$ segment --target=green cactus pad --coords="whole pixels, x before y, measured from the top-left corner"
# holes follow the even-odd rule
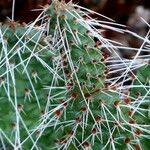
[[[136,109],[136,98],[134,94],[139,89],[133,89],[131,93],[131,98],[121,99],[115,88],[106,85],[107,72],[106,74],[107,67],[103,60],[102,50],[99,44],[94,41],[94,37],[105,42],[103,38],[93,25],[87,23],[93,19],[87,17],[85,12],[81,9],[77,9],[71,2],[67,4],[63,2],[53,1],[51,5],[45,7],[40,19],[37,20],[29,25],[22,25],[12,22],[8,25],[1,25],[0,28],[0,115],[0,136],[2,149],[41,150],[46,150],[55,149],[64,150],[66,149],[71,150],[82,149],[89,150],[110,149],[114,150],[125,149],[139,149],[144,143],[148,143],[149,134],[149,117],[143,115],[148,113],[147,108],[149,102],[144,100],[140,106]],[[145,77],[139,75],[140,71],[137,75],[143,84],[145,84]],[[132,108],[135,108],[134,116],[132,113]]]

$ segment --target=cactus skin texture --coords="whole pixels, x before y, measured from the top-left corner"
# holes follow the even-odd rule
[[[104,61],[104,57],[99,43],[95,43],[94,38],[96,36],[100,37],[99,33],[85,23],[89,18],[85,17],[84,12],[79,9],[76,9],[72,3],[66,3],[57,1],[53,1],[51,5],[44,8],[43,15],[40,20],[34,22],[30,25],[20,25],[13,22],[8,25],[1,25],[0,28],[0,116],[0,129],[1,149],[12,150],[10,149],[35,150],[48,150],[52,149],[65,150],[77,150],[75,149],[96,150],[108,149],[117,150],[121,149],[148,150],[149,148],[150,129],[149,124],[149,98],[150,96],[148,87],[149,85],[150,72],[149,65],[145,66],[138,71],[137,78],[132,82],[133,88],[129,89],[128,94],[122,98],[117,91],[118,87],[106,85],[107,71],[107,66]],[[38,21],[43,23],[38,26],[35,25]]]

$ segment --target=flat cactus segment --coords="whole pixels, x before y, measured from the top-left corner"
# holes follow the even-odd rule
[[[58,131],[57,130],[68,122],[72,122],[80,111],[86,111],[87,107],[82,94],[87,98],[90,100],[90,92],[94,91],[104,86],[104,78],[105,65],[100,62],[102,57],[100,49],[94,47],[95,43],[92,37],[86,34],[87,30],[83,28],[82,32],[78,33],[76,30],[81,28],[81,25],[74,23],[74,29],[69,24],[74,22],[74,18],[68,13],[66,13],[68,16],[66,21],[62,16],[53,17],[49,18],[50,32],[34,28],[26,27],[17,24],[15,29],[8,25],[1,26],[1,45],[0,43],[1,51],[1,68],[0,72],[1,76],[1,91],[0,93],[2,105],[1,110],[1,130],[5,131],[2,136],[7,137],[5,142],[8,143],[15,148],[16,144],[24,149],[30,149],[40,147],[44,148],[54,146],[54,142],[57,137],[61,137],[64,133],[71,129],[70,127],[62,132]],[[44,145],[39,142],[35,142],[41,132],[45,132],[39,140],[39,141],[43,141],[46,136],[48,135],[53,144],[51,146],[50,142],[46,142]],[[78,86],[84,86],[83,93],[81,93]],[[57,19],[61,19],[58,25]],[[7,109],[5,109],[4,105],[8,105]],[[45,33],[50,35],[45,37]],[[5,115],[7,111],[9,114]],[[56,131],[53,129],[58,128]],[[54,12],[54,7],[50,6],[52,7]],[[80,79],[77,79],[79,75]],[[72,104],[72,106],[68,106]]]
[[[45,150],[54,149],[63,150],[67,149],[69,150],[82,149],[89,150],[110,149],[114,150],[125,149],[134,149],[141,148],[141,143],[148,141],[150,133],[149,130],[148,116],[143,116],[147,110],[147,100],[145,105],[145,101],[137,108],[136,98],[133,92],[138,89],[131,89],[131,96],[122,99],[116,87],[111,86],[106,82],[107,78],[107,69],[102,51],[101,44],[108,48],[111,44],[108,39],[103,38],[100,31],[96,27],[98,22],[94,21],[88,14],[89,13],[71,2],[67,3],[61,2],[54,0],[51,5],[44,7],[42,14],[36,21],[28,25],[21,25],[11,22],[10,25],[4,25],[0,26],[0,138],[2,149],[8,149],[37,150],[41,149]],[[99,42],[95,42],[94,38],[98,38]],[[137,77],[142,78],[138,72]],[[140,81],[144,84],[147,80]],[[145,126],[143,122],[148,123]]]
[[[132,117],[139,122],[141,122],[143,124],[148,126],[149,128],[150,117],[149,113],[150,103],[149,104],[150,93],[149,84],[150,84],[149,80],[150,76],[150,65],[148,64],[140,68],[137,72],[136,77],[133,82],[133,88],[131,88],[130,93],[132,97],[135,97],[135,99],[132,104],[132,105],[134,109],[132,111]],[[147,134],[148,139],[141,138],[141,145],[142,149],[147,150],[148,150],[150,145],[149,146],[150,141],[149,138],[149,134]],[[141,108],[141,115],[137,115],[136,112],[138,112]]]

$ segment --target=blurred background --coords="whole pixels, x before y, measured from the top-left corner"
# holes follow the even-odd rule
[[[129,29],[133,31],[142,36],[145,36],[149,28],[140,18],[141,17],[148,23],[150,23],[150,0],[72,0],[73,2],[78,3],[78,4],[91,9],[104,15],[116,20],[118,23],[127,25]],[[31,11],[31,10],[36,8],[40,8],[41,5],[46,5],[46,4],[51,2],[51,0],[16,0],[15,9],[15,20],[21,23],[21,22],[25,22],[27,23],[35,19],[37,16],[39,12]],[[14,0],[0,0],[0,22],[4,22],[9,16],[11,19],[11,13],[12,1]],[[128,37],[129,38],[124,38],[124,36],[116,34],[117,33],[107,32],[107,36],[112,39],[116,39],[122,41],[127,46],[139,47],[141,43],[137,41],[135,42],[134,38]]]
[[[147,21],[150,21],[150,0],[74,0],[72,1],[81,5],[89,8],[105,15],[116,20],[117,22],[125,24],[135,25],[134,22],[137,18],[138,15],[142,17]],[[51,0],[15,0],[16,1],[15,14],[15,19],[20,21],[21,22],[28,22],[32,20],[37,16],[37,13],[31,11],[32,9],[37,8],[41,5],[46,5],[46,4],[51,2]],[[11,10],[12,2],[13,0],[0,0],[0,21],[4,21],[6,18],[6,17],[11,15]]]

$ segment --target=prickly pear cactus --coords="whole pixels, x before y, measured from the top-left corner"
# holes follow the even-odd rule
[[[88,14],[93,12],[74,4],[55,0],[50,5],[43,8],[43,11],[37,19],[32,23],[28,25],[22,25],[12,22],[9,25],[0,25],[0,131],[1,149],[8,150],[15,149],[30,150],[46,150],[53,149],[64,150],[66,149],[71,150],[82,149],[89,150],[110,149],[114,150],[125,149],[134,149],[138,150],[142,149],[147,150],[150,136],[149,125],[149,88],[149,81],[145,84],[145,80],[140,82],[140,75],[137,75],[137,79],[132,84],[136,88],[127,90],[129,94],[120,95],[118,86],[111,85],[107,78],[108,70],[105,59],[105,55],[102,51],[101,44],[107,48],[111,45],[108,40],[102,37],[100,32],[95,26],[99,26],[108,28],[108,26],[98,21],[91,18]],[[139,94],[137,98],[138,89],[136,85],[138,81],[143,85],[145,97]],[[95,42],[93,38],[97,38],[100,42]],[[148,72],[147,79],[150,77]],[[115,29],[113,26],[109,28]]]

